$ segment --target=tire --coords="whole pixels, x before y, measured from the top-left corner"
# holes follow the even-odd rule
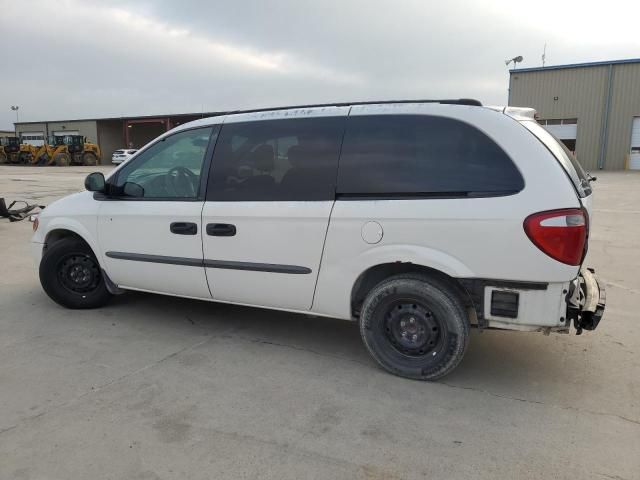
[[[53,163],[57,166],[69,166],[71,162],[71,159],[69,155],[65,153],[57,153],[53,158]]]
[[[57,303],[65,307],[73,309],[87,309],[100,307],[107,303],[111,296],[106,287],[104,278],[98,262],[90,247],[82,241],[74,238],[66,238],[56,242],[46,249],[39,267],[39,274],[41,285],[49,297]]]
[[[83,155],[83,165],[88,166],[93,166],[97,165],[98,161],[96,160],[98,160],[95,154],[91,152],[88,152]]]
[[[6,164],[8,163],[8,159],[6,154],[3,152],[1,153],[0,154],[0,164]]]
[[[380,283],[369,292],[363,304],[359,321],[361,336],[370,354],[384,369],[401,377],[422,380],[435,380],[448,374],[461,362],[467,347],[469,338],[469,321],[462,303],[455,291],[445,283],[420,274],[402,274],[390,278]]]

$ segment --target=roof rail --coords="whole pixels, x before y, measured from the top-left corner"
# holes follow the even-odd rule
[[[480,101],[473,99],[466,99],[427,99],[405,100],[360,101],[354,102],[341,102],[317,104],[296,105],[242,110],[235,110],[219,113],[222,115],[226,115],[242,113],[250,113],[296,109],[324,107],[340,107],[366,105],[379,104],[401,104],[424,103],[434,103],[454,105],[483,106]]]

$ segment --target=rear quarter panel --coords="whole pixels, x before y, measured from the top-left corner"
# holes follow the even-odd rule
[[[434,268],[456,278],[479,278],[543,282],[566,282],[577,276],[578,268],[562,264],[550,258],[533,245],[524,232],[523,221],[529,215],[536,212],[561,208],[579,207],[580,203],[567,177],[545,147],[518,122],[499,112],[477,107],[421,104],[396,106],[392,105],[353,107],[351,114],[382,114],[423,113],[459,119],[477,127],[500,145],[510,156],[525,180],[525,188],[517,194],[503,197],[443,199],[370,200],[336,200],[331,217],[312,310],[318,313],[351,319],[350,303],[353,285],[359,276],[369,268],[383,263],[406,262]],[[377,221],[384,232],[379,244],[367,244],[362,237],[362,226],[369,221]]]

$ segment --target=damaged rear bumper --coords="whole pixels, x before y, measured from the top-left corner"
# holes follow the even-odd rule
[[[567,319],[572,320],[575,327],[577,335],[581,334],[583,330],[595,330],[603,316],[606,302],[606,295],[604,285],[595,274],[593,269],[582,268],[578,276],[571,284],[567,297]]]

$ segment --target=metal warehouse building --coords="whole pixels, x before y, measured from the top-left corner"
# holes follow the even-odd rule
[[[510,70],[509,105],[535,108],[539,116],[539,121],[575,152],[579,161],[588,170],[602,169],[617,170],[628,168],[640,169],[640,59],[586,63],[547,67]]]
[[[89,142],[98,143],[102,153],[101,164],[111,164],[111,156],[115,150],[123,148],[139,148],[166,131],[180,124],[208,116],[218,115],[220,112],[196,113],[117,118],[82,119],[70,120],[29,122],[20,122],[15,124],[16,132],[22,143],[28,143],[34,145],[42,145],[49,136],[80,135],[85,136]]]

